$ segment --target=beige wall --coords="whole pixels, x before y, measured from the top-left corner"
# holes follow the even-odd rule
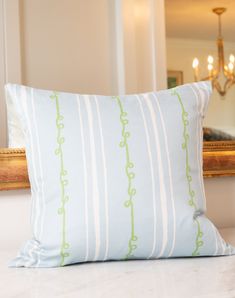
[[[70,0],[42,0],[38,1],[32,0],[24,0],[22,3],[21,15],[22,33],[22,54],[23,62],[22,67],[23,79],[23,83],[28,85],[37,87],[83,93],[101,93],[110,94],[113,90],[113,85],[111,55],[113,48],[113,40],[111,26],[113,21],[109,17],[109,8],[107,0],[88,0],[84,1]]]
[[[218,178],[208,178],[204,179],[206,196],[207,200],[207,214],[210,219],[216,224],[216,226],[221,228],[226,227],[235,227],[235,177],[220,177]]]
[[[198,58],[200,62],[201,72],[201,77],[207,77],[207,58],[209,54],[213,56],[216,61],[217,55],[217,49],[215,41],[196,40],[180,39],[175,39],[167,38],[167,66],[169,70],[179,70],[183,71],[184,81],[186,83],[194,81],[192,65],[192,61],[194,57]],[[231,126],[235,127],[235,88],[234,86],[228,91],[227,95],[223,99],[215,90],[213,92],[206,117],[204,121],[204,125],[208,126],[217,127],[226,127]],[[235,53],[235,43],[225,43],[225,57],[227,61],[231,53]]]
[[[43,88],[55,89],[82,93],[111,94],[119,92],[117,80],[117,75],[123,75],[125,82],[125,93],[128,93],[151,90],[153,85],[153,57],[156,53],[152,47],[152,42],[156,37],[151,34],[151,26],[156,26],[155,31],[163,30],[164,35],[164,18],[162,18],[162,24],[151,24],[151,2],[164,2],[160,0],[128,0],[122,1],[98,0],[39,0],[23,0],[21,10],[22,62],[23,83],[32,86]],[[117,74],[118,68],[117,62],[123,64],[123,74]],[[135,12],[140,11],[144,7],[146,14],[145,18]],[[165,78],[164,71],[158,80],[164,81],[161,87],[165,87]],[[164,50],[159,61],[164,61]],[[123,61],[118,60],[118,55],[123,55]],[[165,36],[163,36],[162,46],[165,42]],[[144,63],[140,64],[140,57]]]

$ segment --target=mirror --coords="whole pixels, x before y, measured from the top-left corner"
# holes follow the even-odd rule
[[[172,83],[181,73],[181,78],[180,83],[184,83],[193,82],[195,72],[192,66],[193,59],[197,56],[199,63],[198,70],[200,79],[208,77],[209,73],[208,67],[216,69],[218,64],[218,51],[217,47],[218,27],[218,16],[212,12],[214,5],[223,5],[228,9],[221,15],[222,35],[224,42],[224,55],[226,67],[231,66],[233,70],[233,62],[229,66],[230,59],[234,60],[234,56],[229,57],[231,54],[235,55],[235,32],[234,28],[235,12],[235,5],[234,1],[214,1],[212,4],[211,1],[200,0],[195,2],[184,0],[166,0],[166,20],[167,52],[168,70],[175,70],[175,75],[171,76],[172,72],[169,73],[168,84]],[[222,97],[214,87],[213,92],[204,123],[204,141],[235,141],[235,85],[233,85]],[[220,75],[220,82],[224,83],[223,72]],[[208,63],[208,55],[210,57]]]

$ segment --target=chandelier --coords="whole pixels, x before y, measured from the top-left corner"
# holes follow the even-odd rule
[[[235,75],[234,70],[235,58],[232,53],[229,57],[229,61],[227,65],[225,64],[224,53],[224,47],[222,33],[221,16],[226,10],[226,8],[219,8],[215,8],[211,11],[218,15],[218,36],[217,40],[218,54],[217,66],[214,65],[214,59],[210,54],[207,60],[208,64],[207,69],[208,67],[208,76],[200,80],[211,80],[213,88],[217,90],[221,96],[224,96],[229,88],[235,83]],[[192,66],[194,70],[194,80],[199,82],[199,60],[196,58],[194,58]]]

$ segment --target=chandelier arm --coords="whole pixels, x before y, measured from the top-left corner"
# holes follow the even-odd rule
[[[218,91],[221,96],[224,96],[225,95],[225,91],[223,90],[222,89],[220,83],[219,84],[218,80],[214,79],[216,80],[212,80],[212,86]]]
[[[225,94],[226,92],[230,87],[231,85],[230,86],[230,82],[228,79],[224,84],[224,90]]]
[[[230,79],[226,81],[224,85],[224,89],[225,93],[234,83],[235,85],[235,81],[233,78],[232,80]]]

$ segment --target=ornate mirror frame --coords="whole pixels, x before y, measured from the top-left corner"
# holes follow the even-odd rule
[[[214,142],[204,142],[203,155],[203,173],[204,177],[212,177],[231,176],[235,176],[235,142],[223,141],[218,141]],[[18,149],[0,148],[0,190],[10,190],[15,189],[30,188],[30,184],[28,176],[27,165],[25,153],[25,149]]]
[[[18,149],[0,148],[0,190],[9,190],[16,189],[29,188],[30,186],[28,175],[26,158],[24,149]]]
[[[235,176],[235,142],[233,141],[218,141],[214,142],[204,142],[203,151],[203,171],[204,177],[212,177],[231,176]]]

